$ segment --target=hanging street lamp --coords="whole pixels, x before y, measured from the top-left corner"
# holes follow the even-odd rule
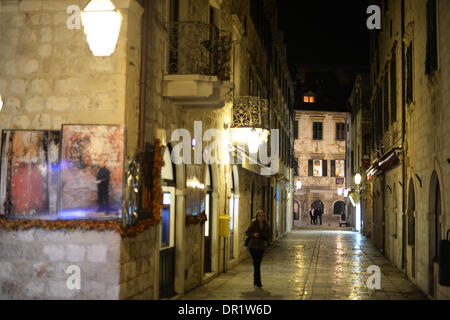
[[[89,47],[94,56],[110,56],[115,50],[119,35],[122,17],[110,0],[91,0],[81,13],[81,17]]]

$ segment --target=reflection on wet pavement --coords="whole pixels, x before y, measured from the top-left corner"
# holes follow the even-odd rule
[[[356,300],[379,299],[385,300],[400,299],[426,299],[425,295],[418,289],[376,249],[369,240],[357,233],[346,231],[312,230],[294,230],[282,239],[276,241],[266,252],[261,266],[263,288],[259,289],[253,286],[253,273],[251,259],[246,259],[239,265],[202,286],[186,294],[182,299],[195,300],[237,300],[241,299],[250,300],[297,300],[301,299],[326,300]],[[373,264],[381,268],[381,290],[372,290],[367,287],[366,283],[371,274],[367,273],[367,268]]]

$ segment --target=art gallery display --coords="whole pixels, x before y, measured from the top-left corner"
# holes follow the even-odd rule
[[[2,135],[0,186],[0,214],[10,217],[49,219],[57,217],[58,184],[60,135],[60,131],[49,131],[3,130]]]
[[[61,162],[59,219],[121,218],[122,208],[123,164],[125,135],[123,126],[109,125],[64,125],[62,129],[62,141]]]

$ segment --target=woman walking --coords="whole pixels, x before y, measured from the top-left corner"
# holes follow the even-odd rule
[[[252,221],[252,223],[248,229],[246,233],[250,240],[248,246],[253,260],[254,270],[254,284],[260,288],[262,287],[261,277],[260,270],[261,262],[264,254],[264,250],[267,246],[271,238],[271,231],[269,225],[265,219],[265,215],[262,210],[258,210],[257,213],[256,219]]]

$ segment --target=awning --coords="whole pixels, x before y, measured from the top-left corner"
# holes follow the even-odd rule
[[[400,148],[395,148],[390,151],[374,162],[370,168],[366,171],[367,176],[367,180],[371,180],[376,176],[387,170],[398,163],[399,158],[398,155],[397,150],[400,150]]]

